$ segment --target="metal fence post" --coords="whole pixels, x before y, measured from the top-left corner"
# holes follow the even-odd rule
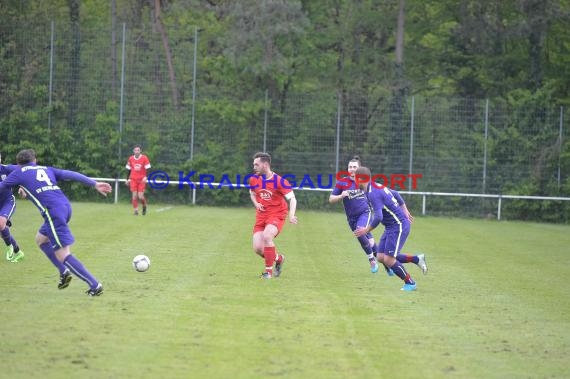
[[[267,138],[267,134],[268,114],[268,89],[265,90],[264,109],[264,123],[263,144],[263,152],[267,152],[266,142]]]
[[[335,174],[339,172],[340,150],[340,135],[341,115],[341,106],[342,108],[341,99],[341,95],[339,91],[337,91],[337,110],[336,141],[335,164]]]
[[[54,21],[51,21],[51,27],[50,50],[50,54],[49,77],[49,87],[48,110],[48,131],[51,130],[52,120],[52,105],[53,83],[53,74],[54,52],[54,43],[55,25]]]
[[[410,189],[412,188],[413,180],[412,182],[413,165],[414,143],[414,131],[415,109],[415,96],[412,96],[411,103],[410,129],[410,138],[409,161],[409,173]]]
[[[192,93],[192,97],[191,120],[191,130],[190,151],[190,160],[193,160],[194,146],[195,121],[195,112],[196,92],[197,62],[198,33],[197,26],[195,26],[194,37],[194,46],[193,69],[193,74]]]
[[[498,200],[497,216],[497,220],[500,221],[501,219],[501,211],[502,201],[502,197],[503,196],[499,195]]]
[[[559,138],[558,143],[559,149],[558,156],[559,154],[558,161],[558,170],[557,175],[558,187],[560,190],[561,182],[561,166],[562,144],[563,128],[564,120],[564,109],[562,105],[560,108],[559,129]]]
[[[120,183],[118,176],[115,178],[114,185],[114,204],[117,204],[118,202],[118,195],[119,191]]]
[[[483,174],[482,193],[485,194],[486,192],[487,158],[487,153],[488,131],[488,127],[489,105],[489,99],[486,99],[485,113],[484,120],[484,145],[483,168]]]
[[[122,38],[122,46],[121,69],[121,79],[120,98],[119,121],[119,135],[118,154],[118,158],[120,162],[122,159],[122,139],[124,116],[124,96],[125,74],[125,69],[126,55],[125,51],[126,45],[126,23],[123,23]],[[117,180],[115,184],[115,197],[114,201],[117,205],[119,194],[119,181]]]

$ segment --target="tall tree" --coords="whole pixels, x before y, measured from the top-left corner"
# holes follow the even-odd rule
[[[161,18],[161,0],[154,0],[154,24],[160,35],[167,63],[170,87],[171,87],[171,94],[173,106],[178,109],[179,101],[179,94],[177,86],[176,77],[173,63],[173,59],[169,41],[167,33],[164,25]]]
[[[67,122],[70,127],[78,127],[77,122],[77,116],[79,101],[78,89],[79,85],[81,62],[81,45],[80,22],[80,0],[68,0],[70,21],[71,25],[71,36],[72,40],[71,45],[71,56],[68,89],[68,111]]]
[[[403,161],[404,157],[402,156],[403,148],[403,135],[405,126],[404,121],[404,112],[407,90],[407,85],[405,81],[404,68],[404,54],[405,8],[405,0],[399,0],[399,5],[396,32],[395,54],[394,71],[395,69],[394,81],[390,111],[390,122],[392,141],[391,140],[393,159],[393,169],[396,172],[404,172]]]
[[[393,85],[394,65],[393,57],[395,44],[393,39],[396,23],[397,9],[392,2],[381,2],[368,0],[350,1],[325,0],[320,2],[305,1],[304,6],[312,23],[310,42],[315,48],[313,53],[321,64],[313,75],[320,79],[318,88],[335,88],[342,97],[342,121],[348,143],[342,146],[348,153],[361,151],[373,139],[378,141],[379,132],[373,128],[383,113]]]
[[[299,52],[298,45],[302,45],[302,39],[308,25],[308,21],[302,11],[300,1],[272,0],[246,0],[239,2],[229,2],[224,9],[229,18],[230,26],[226,51],[230,58],[244,74],[253,76],[260,87],[268,89],[271,100],[281,109],[293,76],[298,68],[296,58]]]
[[[117,21],[117,17],[116,0],[111,0],[111,54],[112,76],[112,93],[113,99],[116,99],[116,88],[118,79],[117,68],[117,40],[116,35]]]

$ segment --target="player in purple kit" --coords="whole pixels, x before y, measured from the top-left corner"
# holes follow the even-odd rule
[[[18,185],[25,191],[26,196],[39,210],[45,222],[40,228],[36,236],[36,242],[40,248],[60,270],[60,282],[58,288],[66,288],[69,284],[71,277],[70,271],[88,284],[89,288],[86,293],[90,296],[100,296],[103,291],[103,286],[83,265],[69,250],[75,240],[68,226],[72,211],[70,202],[62,191],[57,185],[57,180],[71,180],[78,181],[84,184],[95,187],[97,191],[105,196],[112,191],[111,185],[103,182],[97,182],[77,172],[37,165],[35,152],[30,149],[20,151],[16,157],[19,167],[8,175],[6,179],[0,183],[0,191]],[[64,265],[64,271],[61,270]]]
[[[372,213],[368,199],[364,192],[358,188],[354,180],[354,175],[356,171],[362,164],[359,156],[355,156],[349,161],[347,170],[351,178],[344,178],[342,182],[337,182],[329,198],[329,203],[335,203],[342,200],[349,225],[353,232],[360,227],[368,227],[372,221]],[[378,272],[378,267],[376,258],[377,254],[377,248],[372,233],[368,233],[364,236],[357,237],[369,261],[372,273]],[[428,270],[425,262],[425,258],[423,254],[417,255],[397,254],[397,260],[401,263],[416,263],[425,274]],[[413,218],[399,193],[393,191],[410,222],[412,222]],[[389,276],[395,275],[392,270],[384,264],[386,271]]]
[[[372,213],[365,193],[359,189],[354,181],[354,172],[362,165],[359,156],[354,156],[348,163],[348,172],[351,178],[345,178],[342,183],[337,182],[329,198],[329,203],[336,203],[342,200],[349,226],[353,232],[359,228],[365,228],[369,226],[372,220]],[[373,249],[375,243],[372,234],[368,233],[357,238],[368,259],[372,273],[378,272],[378,266]]]
[[[0,234],[7,247],[6,254],[6,260],[14,263],[18,262],[24,258],[24,253],[20,249],[16,241],[11,234],[10,229],[11,224],[10,219],[15,211],[16,206],[15,197],[13,194],[13,189],[10,187],[0,191]],[[1,164],[1,153],[0,156],[0,182],[2,182],[11,172],[18,167],[15,165],[7,165]]]
[[[412,291],[416,289],[416,284],[404,267],[397,259],[397,257],[405,242],[410,231],[410,221],[403,208],[399,205],[398,201],[390,189],[386,187],[381,188],[377,185],[371,184],[371,172],[369,168],[365,167],[359,167],[355,173],[355,177],[360,189],[366,193],[374,212],[374,218],[369,226],[362,228],[358,228],[354,233],[357,237],[365,235],[370,232],[381,223],[385,226],[385,232],[381,240],[378,245],[378,260],[382,262],[387,266],[392,269],[394,273],[405,282],[401,290],[408,291]]]
[[[425,258],[425,254],[411,255],[402,253],[398,253],[396,259],[401,263],[413,263],[417,265],[422,271],[425,276],[428,270],[427,265]],[[399,192],[391,188],[390,191],[397,201],[400,207],[411,224],[414,219],[407,207],[404,201]],[[386,229],[378,243],[377,250],[378,252],[385,253],[385,246],[387,235]],[[381,209],[383,213],[383,217],[389,217],[386,208]]]

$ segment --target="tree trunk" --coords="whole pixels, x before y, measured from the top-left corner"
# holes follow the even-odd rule
[[[68,111],[67,120],[70,127],[75,128],[77,123],[77,116],[79,101],[79,97],[77,89],[79,84],[81,60],[80,56],[81,48],[80,23],[80,0],[68,0],[70,11],[70,16],[72,39],[70,70],[70,77],[68,91]]]
[[[116,0],[111,0],[111,20],[112,24],[111,37],[111,49],[112,71],[112,98],[116,100],[117,73],[117,53],[116,48],[117,50],[116,29]]]
[[[171,92],[173,106],[177,109],[178,108],[179,98],[176,81],[175,73],[173,65],[173,61],[171,51],[169,46],[169,42],[168,37],[163,24],[160,17],[160,0],[154,0],[155,8],[155,25],[160,34],[167,62]]]
[[[397,24],[396,44],[395,49],[396,60],[396,64],[403,64],[404,37],[404,33],[405,27],[404,29],[405,13],[404,9],[405,7],[405,0],[399,0],[399,10]]]
[[[541,88],[543,79],[542,59],[542,45],[543,35],[541,31],[532,31],[529,37],[529,42],[530,74],[530,81],[532,90],[536,91],[537,89]]]
[[[403,167],[404,157],[402,156],[403,150],[404,108],[405,97],[407,92],[407,87],[405,83],[404,72],[403,54],[404,48],[404,40],[405,0],[399,0],[399,10],[397,24],[395,54],[395,63],[394,67],[395,71],[394,86],[390,108],[391,130],[392,130],[390,143],[392,155],[391,160],[393,169],[395,173],[403,173]]]

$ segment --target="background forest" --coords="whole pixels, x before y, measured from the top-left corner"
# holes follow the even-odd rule
[[[141,143],[156,168],[170,173],[193,170],[214,175],[248,173],[253,152],[265,149],[274,155],[276,171],[298,175],[335,173],[356,153],[377,172],[424,174],[418,191],[435,191],[570,197],[570,150],[567,109],[570,105],[570,0],[310,0],[216,0],[107,0],[3,0],[0,4],[0,149],[5,162],[12,162],[18,150],[32,146],[37,151],[42,163],[81,171],[95,177],[125,177],[124,165],[134,143]],[[512,202],[504,210],[511,218],[569,222],[569,202]],[[238,205],[249,201],[245,190],[202,193],[202,203]],[[449,205],[463,211],[475,208],[476,215],[484,215],[496,207],[479,199],[477,204],[460,202]],[[187,194],[173,189],[154,194],[163,201],[187,201]],[[323,198],[303,194],[304,206],[322,206]],[[83,188],[71,187],[75,198],[88,196]]]

